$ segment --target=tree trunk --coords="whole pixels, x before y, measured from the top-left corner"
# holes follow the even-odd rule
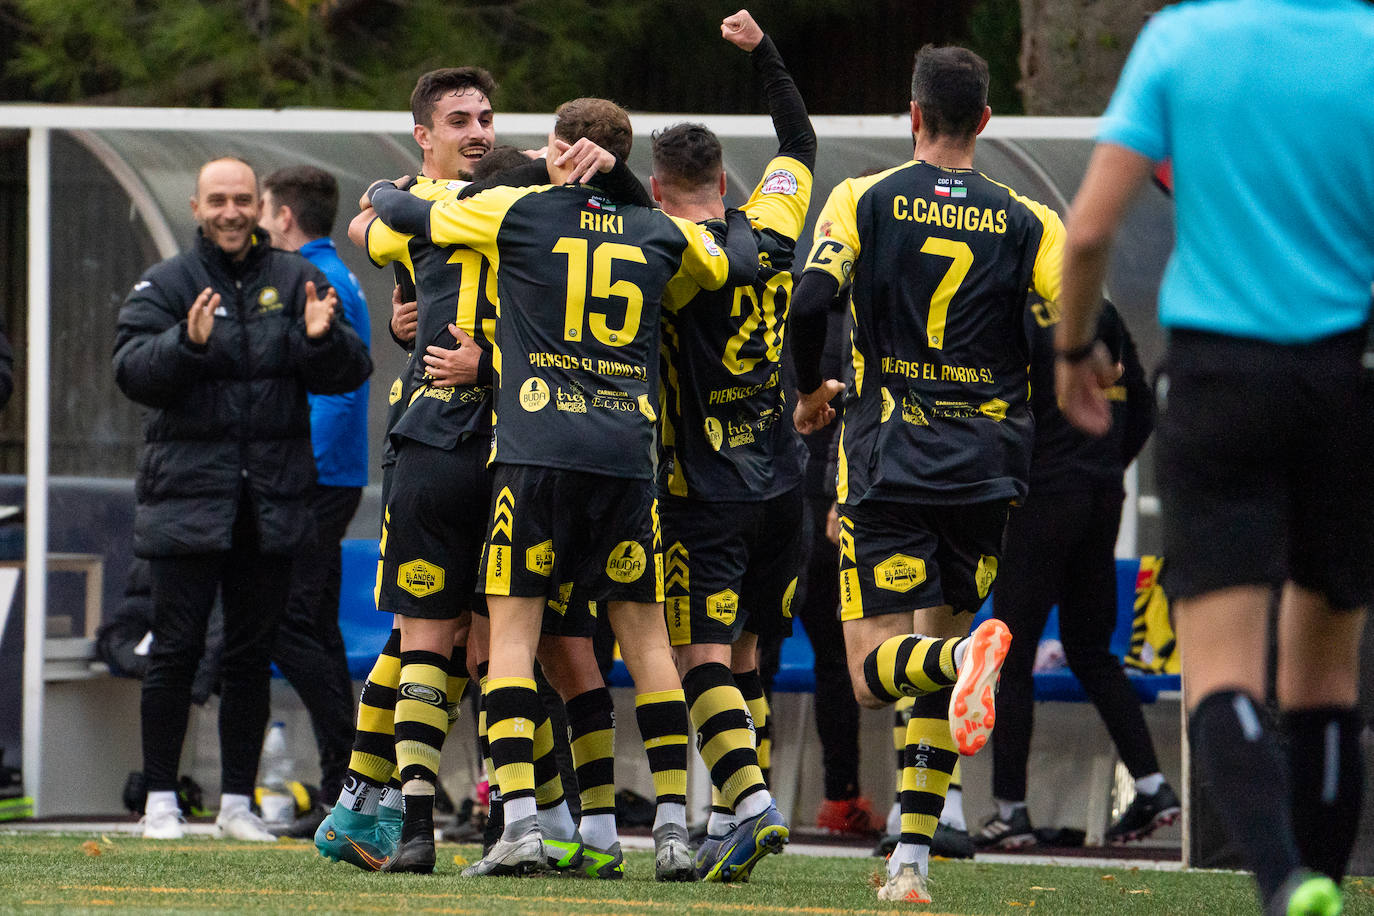
[[[1021,0],[1022,34],[1020,65],[1022,77],[1020,85],[1026,115],[1066,115],[1097,116],[1105,109],[1127,55],[1148,14],[1159,8],[1161,0]]]

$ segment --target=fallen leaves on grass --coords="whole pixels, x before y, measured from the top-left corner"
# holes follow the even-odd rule
[[[102,850],[100,844],[93,840],[87,840],[81,844],[81,850],[86,856],[97,857],[102,854]]]

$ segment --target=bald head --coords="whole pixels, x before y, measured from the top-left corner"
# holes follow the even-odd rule
[[[256,176],[252,168],[243,160],[231,157],[221,157],[203,164],[197,177],[195,194],[191,200],[192,213],[206,238],[235,260],[243,259],[251,245],[253,232],[259,217],[259,199]]]

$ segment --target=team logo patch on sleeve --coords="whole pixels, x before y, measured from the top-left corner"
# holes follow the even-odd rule
[[[760,187],[761,194],[771,194],[794,195],[798,192],[798,180],[793,173],[785,169],[777,169],[765,177]]]
[[[715,257],[721,256],[722,252],[711,233],[703,228],[701,235],[704,245],[709,254]]]

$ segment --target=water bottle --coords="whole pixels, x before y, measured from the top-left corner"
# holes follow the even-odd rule
[[[285,723],[277,720],[271,724],[265,738],[259,767],[261,788],[259,795],[259,804],[263,820],[271,826],[285,826],[294,819],[296,805],[294,796],[288,786],[292,776],[293,760],[288,756]]]

